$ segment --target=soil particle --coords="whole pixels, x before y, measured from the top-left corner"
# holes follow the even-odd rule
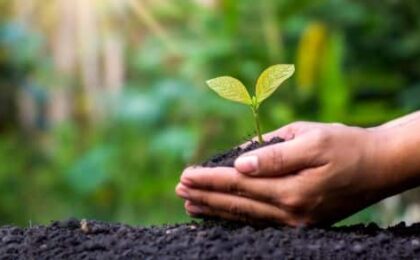
[[[244,147],[236,147],[230,150],[214,156],[205,162],[201,164],[201,166],[206,167],[233,167],[234,165],[234,161],[241,155],[245,153],[259,148],[285,141],[283,139],[278,137],[274,137],[269,141],[265,142],[261,144],[261,143],[255,141],[251,141],[249,144]]]
[[[383,230],[375,225],[356,225],[344,227],[312,228],[303,228],[299,229],[283,226],[252,226],[241,223],[211,220],[182,224],[146,227],[133,227],[125,225],[105,223],[96,221],[71,219],[65,221],[55,222],[47,226],[36,226],[28,228],[21,228],[6,226],[0,228],[0,259],[7,259],[356,259],[420,259],[420,224],[415,224],[411,226],[399,225]],[[86,233],[81,227],[82,222],[90,231]]]

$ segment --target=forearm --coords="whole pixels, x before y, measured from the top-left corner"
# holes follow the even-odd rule
[[[374,128],[375,129],[379,130],[383,130],[390,129],[398,127],[402,127],[407,124],[410,124],[411,122],[415,122],[420,120],[420,111],[418,111],[407,115],[393,120]]]
[[[420,112],[416,112],[411,114],[384,124],[376,129],[378,140],[376,150],[378,155],[375,163],[378,164],[379,171],[378,182],[382,184],[388,193],[394,194],[420,185]]]

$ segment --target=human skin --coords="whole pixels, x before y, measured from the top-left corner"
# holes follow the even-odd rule
[[[176,188],[177,195],[184,199],[186,211],[193,216],[209,216],[235,220],[257,222],[271,222],[295,226],[318,225],[330,225],[382,199],[420,185],[420,111],[373,128],[364,128],[341,125],[304,122],[296,122],[265,135],[263,139],[268,140],[275,136],[285,138],[285,142],[264,147],[244,154],[235,161],[235,167],[218,167],[214,168],[192,167],[185,169]]]

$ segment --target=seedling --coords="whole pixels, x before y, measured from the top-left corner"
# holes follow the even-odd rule
[[[286,64],[280,64],[271,66],[261,73],[257,81],[255,88],[255,95],[251,97],[244,85],[238,79],[228,76],[222,76],[207,81],[208,86],[219,95],[224,98],[232,101],[242,103],[247,105],[251,108],[255,122],[258,139],[259,143],[263,143],[258,111],[260,106],[263,101],[273,94],[276,89],[287,79],[292,76],[295,70],[294,65]]]

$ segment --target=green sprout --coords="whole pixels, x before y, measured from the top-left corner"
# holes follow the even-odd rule
[[[222,76],[207,81],[208,86],[219,95],[224,98],[232,101],[242,103],[250,106],[254,117],[259,144],[263,142],[259,117],[258,110],[262,102],[266,99],[287,79],[292,76],[295,70],[294,65],[286,64],[279,64],[271,66],[261,73],[257,81],[255,89],[255,96],[251,97],[244,85],[238,79],[228,76]]]

